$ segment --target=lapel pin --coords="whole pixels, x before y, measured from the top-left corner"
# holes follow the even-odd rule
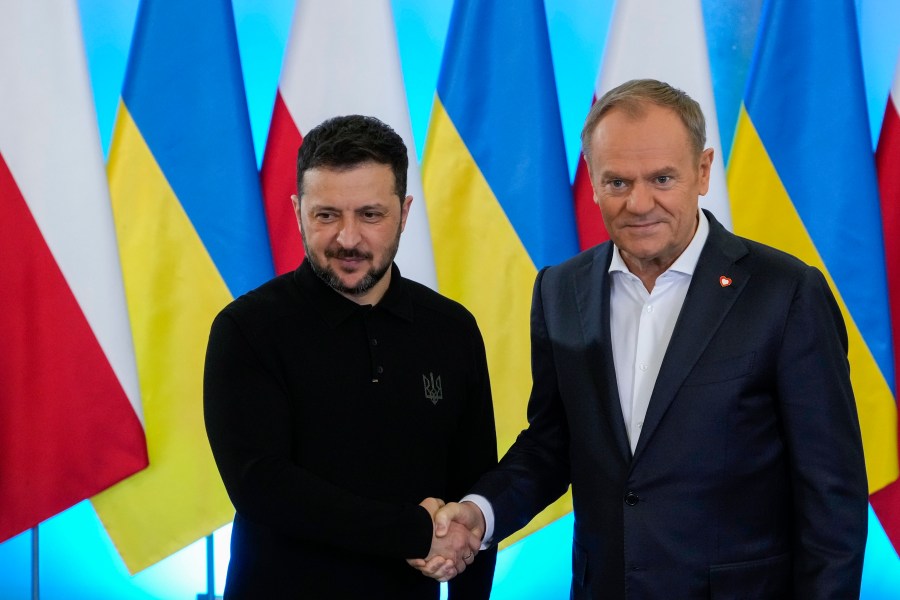
[[[731,285],[733,281],[732,279],[728,277],[723,275],[724,276],[720,276],[719,281],[720,285],[724,288],[727,287]]]

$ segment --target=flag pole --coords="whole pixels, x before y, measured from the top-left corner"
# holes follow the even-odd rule
[[[40,596],[39,559],[39,536],[38,525],[36,525],[31,529],[32,535],[32,549],[31,560],[32,564],[31,575],[32,580],[31,583],[32,595],[31,593],[32,600],[39,600]]]

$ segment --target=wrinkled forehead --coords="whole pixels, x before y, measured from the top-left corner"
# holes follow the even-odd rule
[[[668,107],[654,104],[646,101],[630,101],[613,107],[603,113],[593,129],[589,140],[590,154],[592,158],[599,152],[614,148],[620,151],[628,151],[636,153],[651,152],[687,153],[694,159],[699,158],[699,153],[694,147],[692,137],[687,125],[676,111]]]

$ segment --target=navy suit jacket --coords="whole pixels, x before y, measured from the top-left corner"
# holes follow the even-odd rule
[[[867,483],[856,408],[849,378],[846,328],[823,274],[787,254],[729,233],[707,212],[711,227],[656,382],[638,444],[632,456],[622,416],[611,349],[609,267],[613,246],[608,242],[539,273],[535,286],[531,319],[533,388],[528,407],[529,424],[496,469],[485,475],[472,491],[489,499],[495,514],[495,542],[518,530],[571,484],[574,504],[572,598],[744,598],[858,598],[867,529]]]

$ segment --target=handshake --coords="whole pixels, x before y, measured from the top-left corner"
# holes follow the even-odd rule
[[[481,511],[475,504],[469,502],[445,504],[443,500],[435,498],[427,498],[419,503],[430,513],[434,525],[431,548],[426,558],[408,559],[407,562],[425,575],[442,582],[448,581],[465,570],[467,566],[472,564],[481,546],[485,530],[485,521]]]

